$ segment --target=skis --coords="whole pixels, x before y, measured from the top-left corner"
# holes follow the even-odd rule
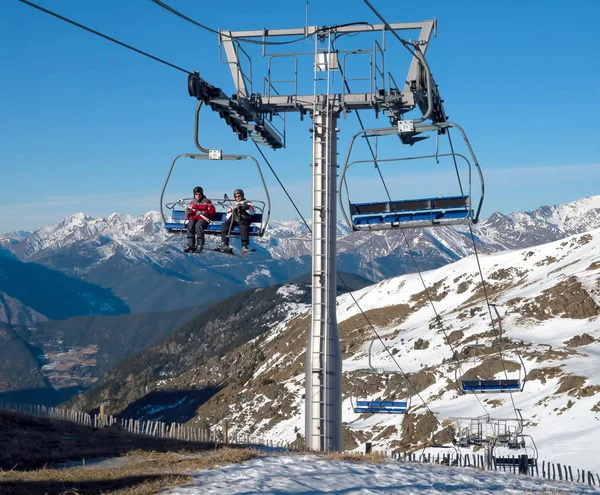
[[[192,255],[197,255],[201,254],[206,251],[212,251],[224,254],[229,254],[233,256],[237,256],[244,257],[250,253],[256,252],[256,249],[250,249],[249,252],[236,254],[233,250],[233,248],[230,250],[223,250],[218,248],[214,248],[210,249],[205,248],[201,251],[196,251],[186,252],[183,250],[179,251],[169,250],[164,252],[167,254],[173,254],[178,253]]]
[[[250,249],[247,253],[243,253],[237,254],[233,252],[233,248],[229,250],[225,250],[217,248],[214,248],[213,251],[225,254],[229,254],[230,255],[244,257],[248,254],[257,251],[254,249]]]

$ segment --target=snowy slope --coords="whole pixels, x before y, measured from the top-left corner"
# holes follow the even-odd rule
[[[422,275],[436,310],[441,315],[444,330],[435,325],[433,310],[417,274],[395,277],[353,293],[360,306],[360,310],[349,295],[338,296],[337,311],[344,362],[344,392],[343,417],[346,433],[352,437],[355,449],[364,451],[364,441],[372,441],[376,450],[417,450],[424,447],[434,433],[444,433],[441,424],[452,424],[455,418],[488,415],[492,418],[514,420],[513,400],[525,419],[525,434],[532,435],[539,451],[539,458],[600,472],[600,458],[588,454],[600,441],[600,228],[590,232],[532,248],[481,255],[480,260],[490,301],[497,305],[503,318],[502,327],[510,343],[503,352],[503,361],[518,363],[518,353],[523,359],[525,369],[509,368],[508,378],[528,377],[523,393],[464,395],[458,393],[455,380],[479,367],[482,363],[464,358],[458,372],[452,351],[460,352],[468,344],[490,344],[496,336],[480,285],[477,259],[472,256]],[[304,430],[304,353],[309,311],[300,309],[300,315],[288,324],[274,327],[268,334],[206,367],[193,368],[188,373],[162,382],[159,387],[202,386],[221,376],[227,387],[198,409],[196,421],[216,424],[227,416],[231,431],[293,443]],[[373,364],[380,369],[397,370],[394,359],[411,380],[411,415],[356,415],[351,408],[350,384],[354,384],[372,399],[386,399],[385,380],[365,382],[355,371],[367,368],[371,329],[360,312],[365,312],[384,341],[389,353],[377,339],[373,346]],[[261,352],[261,365],[243,371],[235,356],[252,353],[254,348]],[[483,378],[505,378],[498,358]],[[428,430],[421,421],[432,410],[438,422]],[[251,374],[251,379],[239,382],[237,376]]]
[[[325,493],[352,495],[378,495],[383,494],[426,495],[454,493],[483,495],[501,493],[538,493],[553,494],[568,493],[595,494],[600,493],[600,487],[520,476],[513,474],[488,472],[467,468],[459,468],[389,461],[380,463],[356,462],[341,460],[330,460],[312,455],[269,455],[238,464],[193,473],[193,481],[186,486],[168,489],[162,492],[169,495],[216,494],[254,494],[271,493],[275,494],[300,493],[304,495],[315,495]]]

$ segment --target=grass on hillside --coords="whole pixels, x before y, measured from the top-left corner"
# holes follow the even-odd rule
[[[247,449],[238,449],[224,448],[217,451],[195,453],[165,453],[138,451],[129,456],[125,463],[117,467],[81,467],[66,469],[44,469],[29,471],[14,471],[0,472],[0,493],[13,495],[76,494],[97,494],[146,495],[153,494],[166,487],[184,484],[192,479],[190,474],[196,471],[244,461],[259,456],[258,451]]]
[[[166,452],[215,450],[215,443],[189,442],[127,433],[115,427],[102,428],[100,429],[64,421],[29,416],[0,410],[0,469],[18,471],[40,468],[68,461],[105,457],[114,457],[121,456],[135,450]]]

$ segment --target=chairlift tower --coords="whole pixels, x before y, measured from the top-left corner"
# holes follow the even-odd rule
[[[379,24],[357,24],[327,27],[306,26],[298,29],[288,29],[245,31],[220,31],[221,61],[229,65],[237,92],[230,98],[224,98],[222,92],[202,81],[197,73],[189,80],[190,95],[203,101],[222,116],[241,140],[250,139],[274,149],[285,147],[285,116],[289,113],[311,116],[312,121],[312,316],[306,355],[305,404],[305,444],[307,449],[318,451],[342,451],[342,362],[336,316],[336,283],[337,163],[337,124],[340,116],[356,110],[374,110],[376,114],[385,113],[393,128],[403,121],[403,115],[417,106],[431,114],[432,100],[441,105],[431,74],[417,56],[413,56],[403,88],[397,86],[391,73],[385,73],[384,58],[388,36],[400,30],[420,30],[419,38],[413,46],[422,56],[425,52],[436,22],[432,20],[417,23]],[[255,91],[252,84],[252,60],[242,45],[248,39],[262,45],[262,56],[268,59],[268,75],[264,78],[262,92]],[[349,59],[365,58],[369,60],[363,81],[368,91],[352,93],[346,87],[345,65]],[[268,53],[269,43],[279,38],[311,38],[315,40],[315,51],[305,51]],[[299,67],[297,58],[302,55],[314,56],[314,94],[301,94],[298,90]],[[338,50],[332,47],[332,36],[370,33],[369,47],[365,49]],[[294,65],[293,76],[275,80],[271,67],[286,57]],[[342,72],[342,89],[337,91],[332,84],[332,74]],[[281,82],[294,87],[285,94],[276,88]],[[284,123],[284,132],[279,131],[272,122],[278,118]]]

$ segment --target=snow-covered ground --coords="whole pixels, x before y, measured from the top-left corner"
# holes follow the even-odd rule
[[[274,494],[293,493],[305,495],[328,493],[344,495],[391,494],[434,494],[454,492],[461,494],[476,494],[480,495],[502,493],[506,494],[539,493],[548,495],[571,494],[600,494],[600,487],[555,481],[504,473],[488,472],[466,468],[455,468],[433,465],[397,462],[392,460],[374,464],[324,459],[313,455],[270,455],[239,464],[193,473],[194,481],[185,487],[172,488],[163,492],[172,495],[213,494]]]
[[[434,313],[426,300],[403,321],[379,326],[377,330],[387,348],[376,338],[371,349],[372,364],[378,368],[395,371],[400,365],[404,372],[416,374],[425,368],[435,378],[429,386],[410,397],[411,413],[434,412],[442,431],[442,422],[460,424],[459,418],[490,417],[489,423],[517,423],[517,408],[522,412],[529,457],[538,457],[539,466],[544,460],[600,473],[600,455],[588,455],[600,442],[600,265],[600,229],[532,248],[481,255],[480,260],[484,278],[503,319],[503,334],[520,345],[523,363],[518,370],[506,373],[509,378],[522,380],[529,375],[522,393],[460,395],[451,382],[482,362],[466,358],[458,370],[445,334],[432,324]],[[462,334],[455,344],[457,351],[470,344],[491,344],[493,335],[490,316],[481,293],[477,259],[472,256],[422,275],[435,301],[435,308],[442,317],[447,334],[459,330]],[[415,295],[424,292],[418,273],[393,278],[337,298],[337,319],[341,325],[364,312],[385,308],[415,305]],[[304,372],[287,380],[284,385],[294,396],[294,414],[272,425],[268,416],[258,425],[251,414],[246,423],[238,416],[248,410],[278,409],[278,402],[258,393],[239,413],[233,413],[228,420],[245,434],[253,427],[265,429],[255,434],[271,441],[293,442],[304,429]],[[342,407],[343,421],[350,432],[356,433],[357,445],[354,452],[364,452],[364,442],[371,441],[374,451],[389,452],[397,449],[403,434],[403,418],[396,415],[362,415],[353,411],[350,397],[345,396]],[[358,381],[350,373],[367,368],[370,342],[366,341],[343,361],[343,370],[351,380]],[[268,359],[253,375],[255,382],[275,368],[300,357],[280,352],[271,354],[265,349]],[[385,400],[386,386],[382,380],[381,388],[364,399]],[[569,339],[586,334],[590,340],[587,344],[568,344]],[[502,358],[519,364],[515,351],[506,350]],[[280,327],[265,336],[265,346],[284,329]],[[538,317],[527,313],[527,307],[540,308]],[[578,314],[587,299],[590,311]],[[573,386],[562,385],[570,379],[581,380]],[[565,302],[574,293],[577,300]],[[509,456],[526,452],[508,451]],[[470,449],[461,449],[461,454],[470,453]],[[428,345],[416,346],[421,339]],[[282,333],[283,340],[293,338]],[[364,334],[370,334],[365,323]]]

